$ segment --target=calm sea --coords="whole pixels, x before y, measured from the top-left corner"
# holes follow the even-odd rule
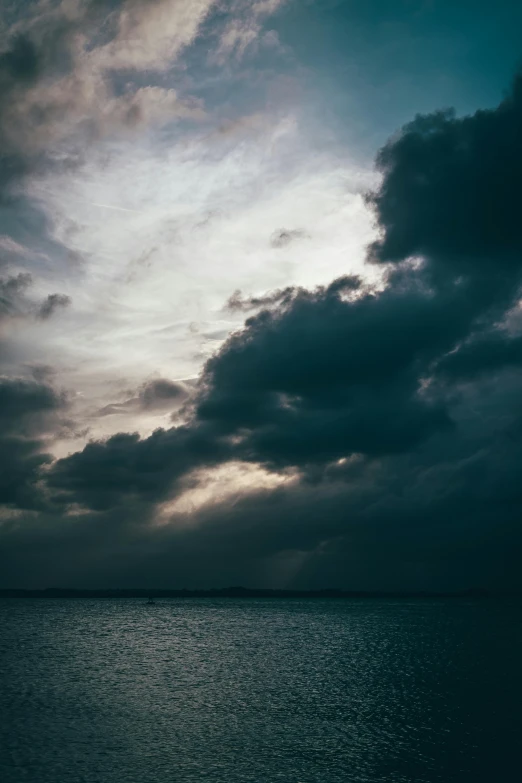
[[[203,781],[226,783],[436,783],[509,783],[521,778],[522,616],[519,606],[482,601],[271,600],[165,600],[150,608],[139,600],[23,600],[0,601],[0,780],[4,783],[193,783]]]

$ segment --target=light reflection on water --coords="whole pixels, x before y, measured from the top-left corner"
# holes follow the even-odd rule
[[[1,600],[0,675],[0,780],[6,783],[193,783],[205,781],[216,783],[436,783],[490,783],[515,780],[520,729],[522,626],[519,606],[471,601],[222,600],[164,600],[149,608],[140,600],[23,600]]]

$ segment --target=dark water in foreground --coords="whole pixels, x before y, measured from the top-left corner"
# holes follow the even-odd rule
[[[138,600],[26,600],[0,601],[0,780],[4,783],[195,783],[203,780],[224,783],[352,783],[435,783],[505,783],[519,779],[522,718],[522,614],[516,605],[469,601],[227,600],[166,600],[151,608]]]

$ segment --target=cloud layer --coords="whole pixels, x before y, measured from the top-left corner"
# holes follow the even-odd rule
[[[242,582],[275,585],[401,588],[521,587],[516,552],[520,552],[520,411],[522,249],[518,219],[522,173],[522,81],[519,76],[499,107],[462,117],[447,111],[415,117],[377,153],[378,184],[365,196],[377,232],[363,264],[346,257],[345,273],[319,285],[289,284],[263,293],[233,292],[221,313],[252,313],[233,332],[216,330],[216,344],[196,379],[175,380],[162,372],[135,385],[113,384],[102,405],[93,405],[92,420],[163,419],[151,435],[127,430],[92,440],[58,457],[48,449],[51,439],[66,441],[86,423],[70,417],[74,400],[61,392],[54,377],[5,377],[0,384],[1,417],[6,420],[0,447],[9,466],[1,484],[5,523],[0,530],[6,584],[47,584],[51,575],[83,585],[161,584],[190,586]],[[195,39],[211,12],[213,3],[128,2],[117,5],[98,3],[37,5],[34,15],[17,23],[0,61],[0,89],[9,106],[1,130],[12,161],[5,182],[48,157],[67,139],[67,166],[80,132],[81,147],[102,134],[180,114],[196,117],[199,105],[160,85],[123,86],[121,72],[164,74]],[[76,306],[68,293],[42,294],[32,310],[25,301],[32,278],[11,263],[0,290],[3,322],[31,314],[46,329]],[[235,7],[217,39],[216,62],[242,57],[253,39],[260,40],[263,20],[284,4],[263,2]],[[266,251],[281,256],[313,250],[315,224],[273,229],[265,234]],[[13,135],[14,124],[34,114],[37,122],[29,139]],[[55,114],[65,109],[66,125],[58,128]],[[200,232],[216,218],[209,213]]]

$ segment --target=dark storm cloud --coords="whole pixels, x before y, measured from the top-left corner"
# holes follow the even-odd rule
[[[356,452],[372,457],[409,450],[433,434],[450,430],[452,421],[443,403],[420,390],[420,380],[430,361],[465,334],[470,316],[458,309],[451,320],[447,316],[448,299],[434,299],[420,290],[389,289],[379,295],[367,292],[352,300],[342,296],[357,289],[357,282],[350,277],[314,292],[297,291],[289,304],[248,319],[244,330],[228,340],[219,353],[207,363],[189,424],[169,431],[159,430],[147,440],[123,434],[104,443],[88,445],[83,452],[58,462],[50,478],[55,489],[65,488],[70,495],[81,489],[81,502],[90,502],[88,487],[96,498],[101,485],[104,503],[118,504],[129,496],[168,491],[170,484],[194,468],[211,465],[227,457],[262,463],[277,469],[323,465]]]
[[[141,440],[137,433],[120,433],[106,441],[89,443],[84,450],[58,461],[49,475],[48,481],[57,502],[66,504],[76,502],[93,509],[103,509],[144,500],[151,502],[165,498],[171,492],[175,482],[192,469],[216,464],[225,461],[233,455],[230,445],[224,440],[210,435],[203,429],[182,426],[171,430],[158,429],[149,438]]]
[[[20,509],[35,509],[42,508],[44,504],[38,485],[41,468],[52,462],[52,457],[42,451],[42,443],[37,439],[23,439],[5,436],[0,439],[0,461],[2,465],[2,470],[0,476],[0,503]]]
[[[136,435],[119,435],[105,443],[91,444],[81,453],[59,461],[49,477],[53,488],[66,500],[73,499],[94,508],[129,502],[129,498],[166,496],[180,478],[195,468],[214,465],[228,457],[262,463],[276,469],[299,468],[308,471],[314,465],[325,466],[356,451],[369,457],[408,451],[434,434],[451,430],[451,419],[443,401],[430,399],[430,393],[421,391],[419,379],[431,361],[465,333],[469,318],[457,309],[452,320],[446,317],[447,300],[438,301],[420,291],[388,290],[378,295],[367,293],[352,301],[342,299],[343,288],[337,281],[330,288],[298,293],[286,309],[267,310],[248,320],[244,331],[229,339],[221,351],[207,364],[192,418],[186,427],[158,432],[142,442]]]
[[[0,378],[0,421],[3,432],[25,432],[26,428],[31,431],[41,417],[51,411],[59,410],[65,403],[65,399],[51,387],[45,384],[21,379]]]
[[[64,408],[66,403],[65,397],[45,383],[20,379],[0,378],[0,463],[2,467],[0,474],[0,504],[12,505],[17,508],[38,508],[45,504],[37,483],[41,480],[40,468],[52,461],[50,455],[45,453],[45,445],[42,437],[49,427],[53,428],[53,422],[49,422],[50,417]]]
[[[432,264],[443,267],[442,274],[450,281],[462,275],[479,277],[483,274],[493,278],[519,271],[522,248],[522,233],[520,229],[520,183],[522,179],[522,158],[520,147],[522,128],[522,76],[517,76],[509,96],[496,109],[479,111],[472,116],[457,118],[451,110],[418,117],[403,129],[398,138],[390,141],[379,153],[377,164],[384,177],[382,185],[369,199],[376,212],[382,236],[373,246],[373,257],[380,262],[399,262],[408,257],[428,257]]]
[[[38,317],[43,320],[49,319],[58,310],[68,307],[72,301],[70,297],[63,294],[55,293],[47,296],[47,297],[41,305],[38,311]]]
[[[444,357],[437,367],[437,374],[450,379],[472,380],[478,376],[486,374],[493,374],[505,368],[522,368],[522,337],[512,337],[508,334],[496,330],[483,336],[478,336],[460,346],[458,350]]]
[[[347,484],[334,480],[311,485],[297,483],[273,490],[257,490],[229,501],[218,497],[195,514],[172,513],[171,524],[150,528],[145,523],[151,508],[137,500],[117,509],[84,516],[57,536],[52,520],[16,526],[4,540],[6,584],[19,577],[13,564],[29,556],[35,585],[49,583],[49,561],[53,561],[55,582],[80,586],[133,585],[213,586],[234,583],[251,585],[284,583],[304,587],[338,584],[361,589],[461,589],[474,585],[516,587],[521,539],[519,520],[521,438],[508,435],[516,421],[513,417],[502,429],[494,422],[474,440],[471,434],[461,440],[458,454],[425,447],[418,453],[386,458],[370,464],[359,463],[346,478]],[[297,570],[278,570],[285,561],[302,560]],[[76,563],[80,571],[71,571],[71,563]]]
[[[522,535],[519,519],[520,475],[517,466],[521,457],[520,418],[513,414],[505,424],[491,423],[494,431],[474,434],[460,432],[459,454],[445,441],[442,460],[436,445],[426,444],[414,453],[354,465],[351,474],[347,471],[344,487],[337,481],[257,492],[238,501],[207,507],[200,516],[204,531],[192,533],[192,546],[216,550],[221,556],[249,563],[249,569],[284,553],[303,555],[305,564],[296,581],[300,586],[342,584],[367,588],[402,589],[406,587],[461,588],[475,584],[514,586],[519,579],[518,564]],[[243,569],[243,579],[249,581],[248,568]],[[516,437],[510,437],[509,428],[515,428]]]
[[[421,291],[388,289],[380,294],[366,293],[353,300],[345,300],[335,282],[332,287],[312,292],[299,292],[288,306],[265,311],[247,320],[244,330],[230,338],[219,353],[207,363],[203,379],[203,391],[196,410],[199,419],[213,424],[217,431],[243,435],[243,447],[253,460],[279,465],[303,465],[316,462],[324,463],[356,452],[372,455],[409,449],[433,433],[450,427],[450,419],[443,406],[421,392],[420,381],[430,361],[441,351],[452,346],[456,338],[466,333],[468,318],[465,313],[455,312],[453,319],[444,317],[452,301],[434,299]]]
[[[260,464],[287,477],[289,484],[272,490],[254,491],[228,503],[220,498],[187,519],[177,511],[171,528],[145,531],[120,573],[171,578],[173,566],[209,574],[260,574],[286,553],[303,559],[301,575],[291,577],[302,585],[332,582],[358,587],[460,587],[475,584],[520,584],[516,554],[520,549],[520,479],[522,415],[520,404],[520,335],[508,331],[508,315],[520,296],[522,245],[520,227],[522,163],[521,132],[522,92],[518,78],[510,96],[496,109],[460,119],[447,112],[417,118],[380,152],[381,185],[369,198],[382,234],[370,250],[370,260],[385,264],[382,288],[370,288],[352,276],[314,290],[288,289],[258,300],[232,296],[235,309],[262,308],[207,362],[183,426],[157,431],[148,438],[123,433],[88,445],[80,452],[59,460],[45,472],[46,490],[57,508],[78,504],[98,514],[121,519],[137,507],[145,519],[154,515],[156,504],[198,483],[195,473],[232,461]],[[155,387],[150,399],[177,398],[173,390]],[[120,547],[137,538],[119,526]],[[95,524],[92,547],[105,546]]]

